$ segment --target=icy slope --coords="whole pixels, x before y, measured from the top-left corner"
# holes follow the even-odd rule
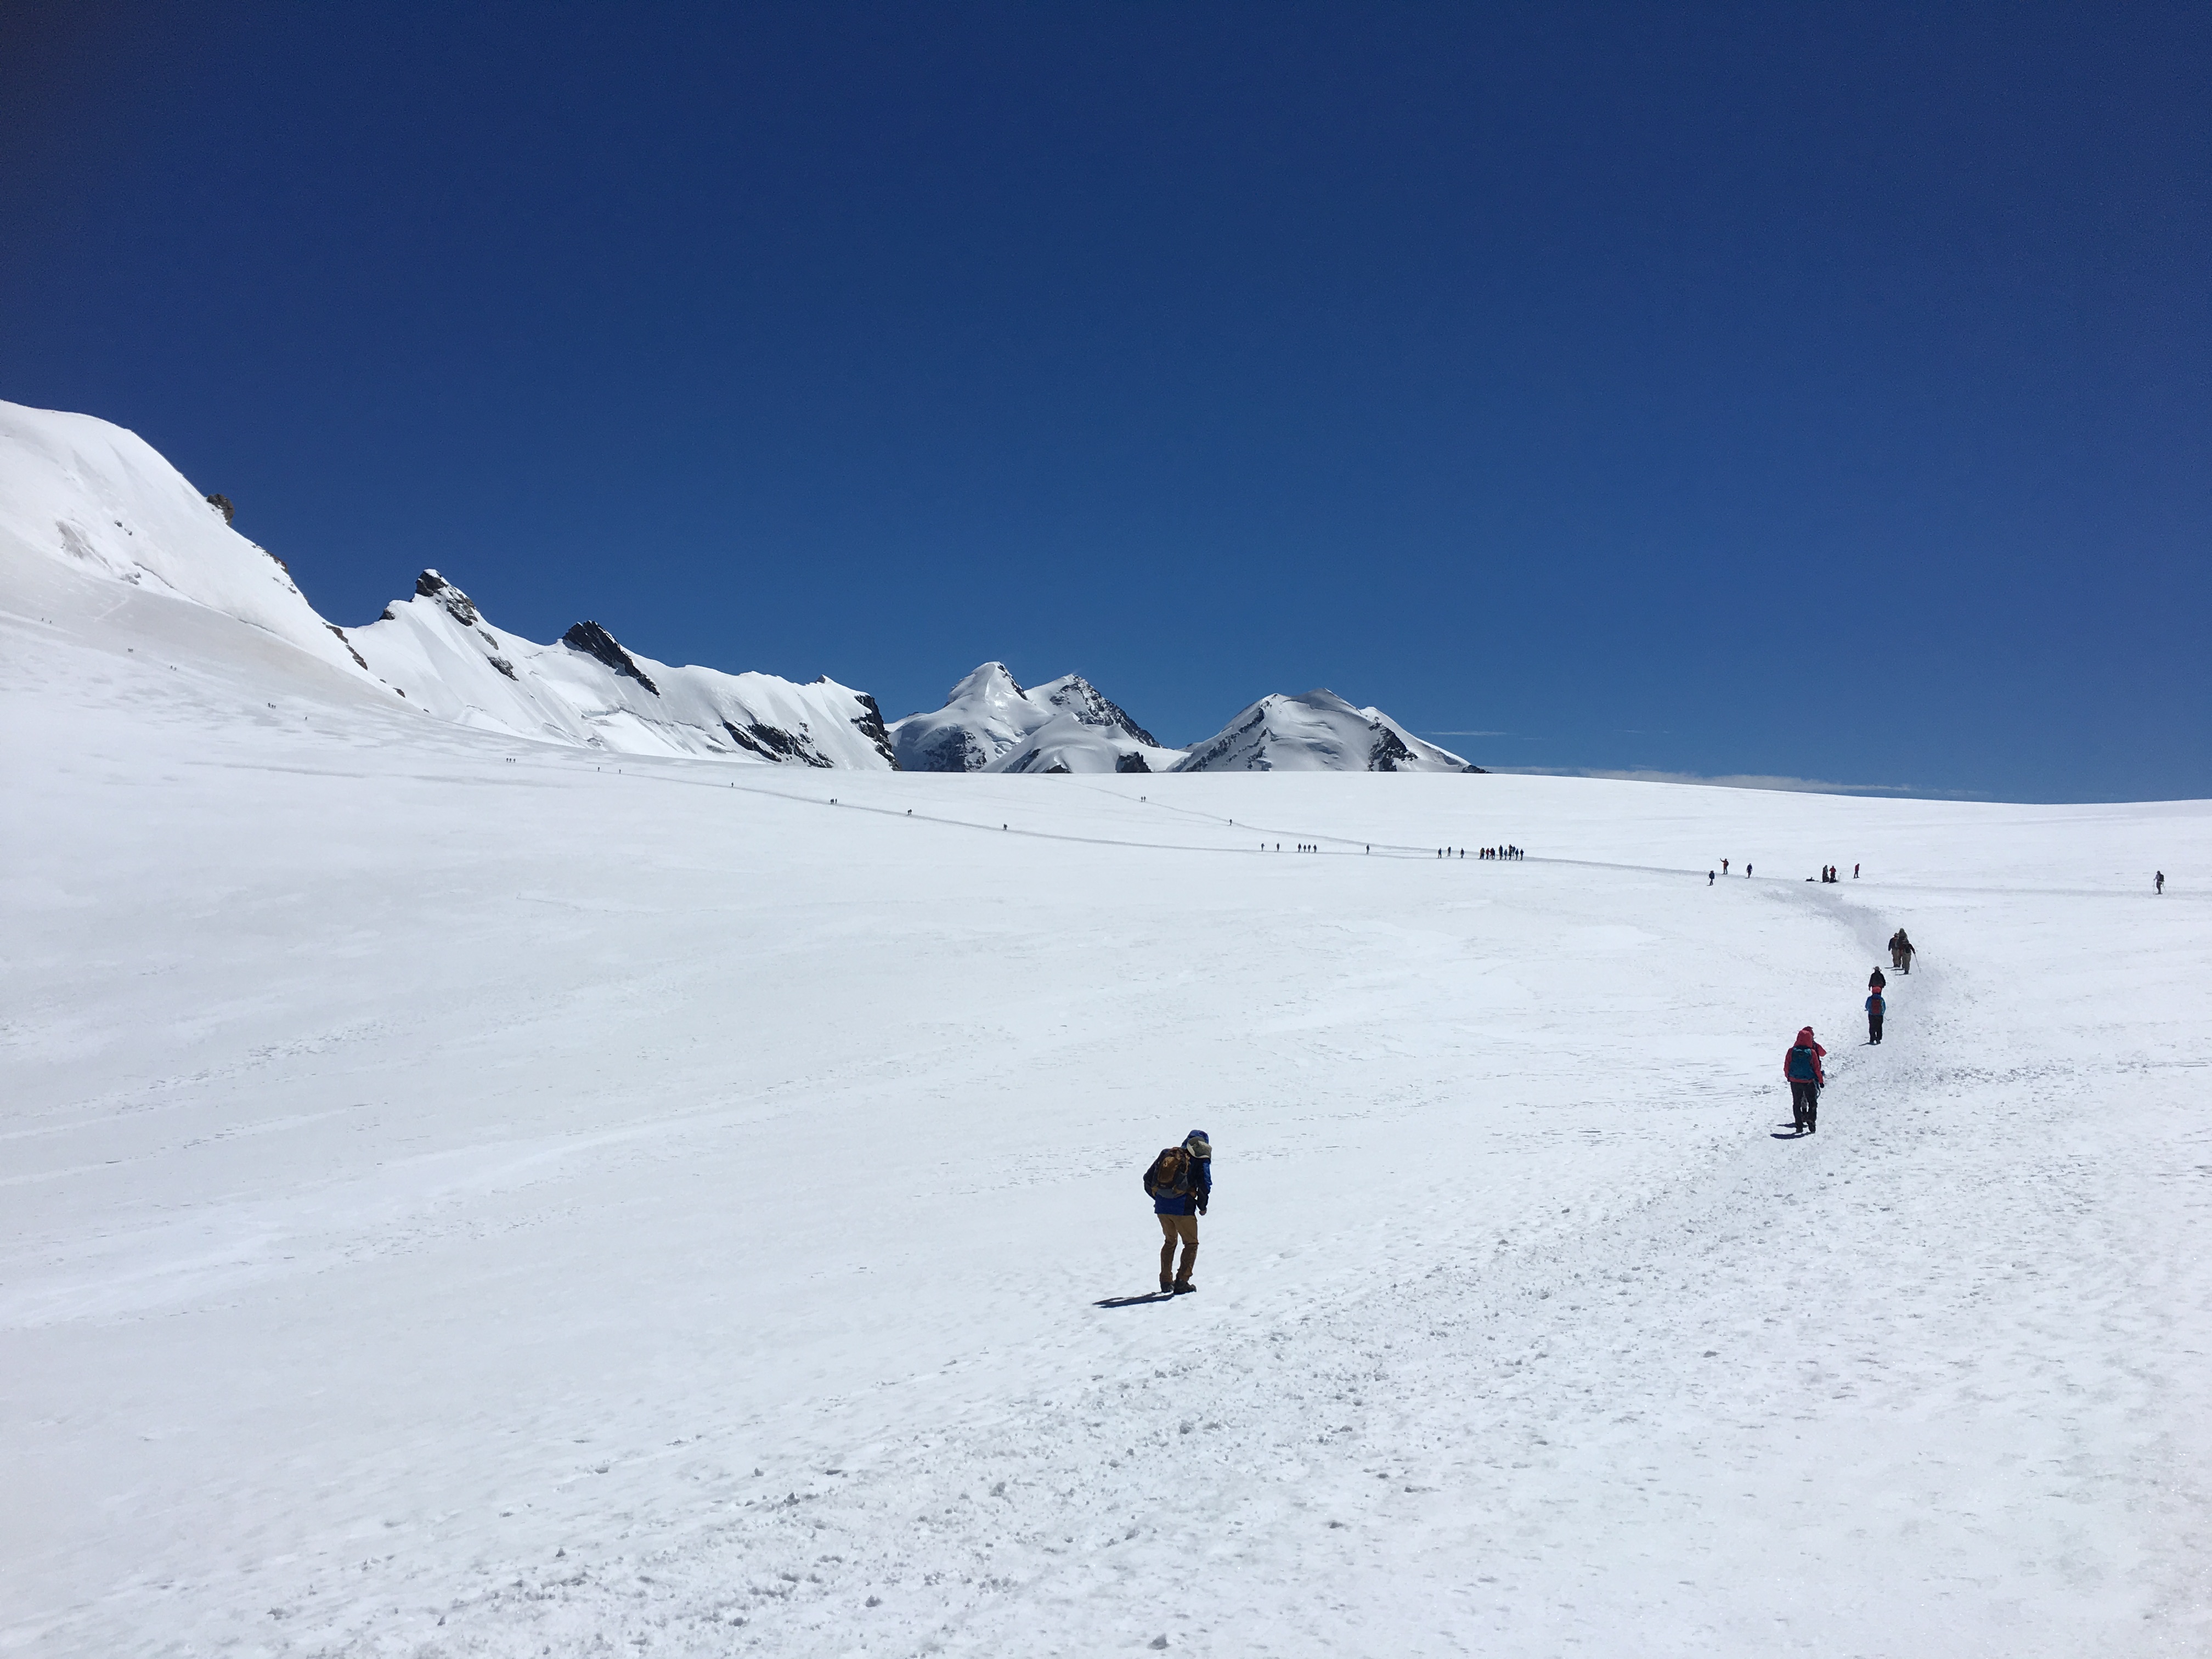
[[[890,727],[902,769],[936,772],[1100,773],[1171,770],[1181,751],[1168,750],[1085,679],[1073,674],[1024,690],[1001,662],[983,664],[953,686],[941,709],[909,715]]]
[[[231,529],[225,517],[155,450],[133,433],[86,416],[41,410],[0,401],[0,592],[21,599],[40,562],[55,562],[77,574],[137,587],[227,614],[349,675],[362,672],[356,660],[306,600],[280,562]]]
[[[866,769],[888,769],[895,763],[874,699],[825,678],[805,686],[758,672],[731,675],[697,666],[671,666],[631,654],[595,623],[580,623],[553,646],[538,645],[492,627],[464,592],[433,569],[418,577],[415,598],[389,606],[380,621],[345,635],[377,676],[439,717],[467,726],[623,753],[704,756]]]
[[[1176,769],[1188,772],[1266,771],[1480,771],[1462,758],[1412,735],[1375,708],[1357,708],[1327,690],[1316,690],[1297,697],[1272,694],[1246,708],[1212,738],[1193,746]]]
[[[531,744],[431,720],[207,611],[122,589],[110,611],[26,613],[2,595],[0,1058],[0,1652],[58,1656],[914,1655],[1279,1654],[2155,1656],[2208,1647],[2203,1538],[2212,1525],[2212,1151],[2199,1097],[2212,1008],[2212,808],[1964,806],[1557,780],[1229,775],[1026,781],[749,768]],[[1150,1287],[1158,1238],[1136,1174],[1189,1127],[1211,1131],[1220,1170],[1193,1297],[1106,1306]],[[1782,1045],[1809,1020],[1834,1054],[1819,1135],[1776,1139]],[[1865,972],[1900,922],[1923,947],[1877,1049],[1853,1042]],[[1436,847],[1523,843],[1526,863],[1436,859]],[[1721,854],[1788,878],[1705,882]],[[1863,860],[1867,879],[1829,889],[1796,878]]]

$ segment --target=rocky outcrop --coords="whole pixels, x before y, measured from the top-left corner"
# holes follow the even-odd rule
[[[467,595],[446,580],[434,569],[425,569],[417,575],[415,592],[418,597],[434,599],[464,627],[476,627],[480,620],[479,613]]]
[[[630,655],[602,626],[592,620],[574,624],[562,636],[562,644],[592,657],[617,673],[635,680],[658,696],[659,688]]]

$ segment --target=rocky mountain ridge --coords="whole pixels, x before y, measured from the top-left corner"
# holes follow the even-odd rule
[[[1462,758],[1421,740],[1374,708],[1359,709],[1327,690],[1261,698],[1206,741],[1182,750],[1164,744],[1088,680],[1073,673],[1026,689],[1001,662],[985,662],[952,687],[943,707],[886,724],[873,697],[823,677],[806,685],[769,675],[663,664],[629,650],[597,621],[580,621],[549,646],[495,628],[465,592],[434,568],[419,574],[414,592],[365,627],[341,628],[315,612],[281,560],[237,532],[230,499],[199,492],[137,434],[93,417],[0,404],[0,586],[15,560],[54,562],[92,580],[114,580],[215,611],[297,648],[330,669],[459,726],[619,753],[672,754],[824,768],[1040,774],[1271,770],[1479,771]]]

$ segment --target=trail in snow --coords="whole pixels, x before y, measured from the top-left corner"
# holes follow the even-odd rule
[[[1960,806],[1501,776],[840,777],[783,788],[684,760],[598,762],[410,717],[148,595],[94,614],[53,591],[55,627],[0,614],[8,763],[0,1320],[10,1505],[0,1517],[0,1650],[51,1654],[1032,1653],[1455,1653],[2161,1654],[2203,1646],[2212,1158],[2200,1101],[2212,959],[2212,815],[2203,803],[2098,809]],[[1195,1297],[1100,1309],[1149,1285],[1158,1239],[1136,1183],[1153,1149],[1196,1126],[1220,1149]],[[1834,1053],[1819,1135],[1779,1141],[1781,1048],[1809,1019]],[[1899,921],[1924,947],[1878,1049],[1856,1046],[1864,975]],[[1776,871],[1864,858],[1875,878],[1848,887],[1696,878],[1722,851]],[[1376,841],[1376,856],[1225,858],[1259,817],[1285,841]],[[1545,851],[1510,867],[1426,853],[1504,838]]]

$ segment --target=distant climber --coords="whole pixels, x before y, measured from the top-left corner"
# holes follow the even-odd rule
[[[1886,1000],[1881,988],[1870,991],[1864,1005],[1868,1018],[1870,1045],[1878,1045],[1882,1042],[1883,1026],[1886,1010]]]
[[[1802,1133],[1816,1132],[1818,1097],[1826,1082],[1822,1063],[1826,1049],[1816,1042],[1812,1027],[1802,1028],[1794,1044],[1785,1054],[1784,1074],[1791,1090],[1793,1115],[1796,1128]]]
[[[1870,991],[1879,992],[1884,989],[1887,981],[1877,964],[1871,974],[1868,984]]]
[[[1709,869],[1708,875],[1709,888],[1713,885],[1715,882],[1715,872]]]
[[[2154,892],[2158,895],[2162,896],[2163,887],[2165,878],[2161,870],[2154,872]]]
[[[1914,949],[1905,930],[1901,927],[1893,936],[1889,945],[1893,960],[1893,968],[1901,973],[1909,974]]]
[[[1194,1129],[1178,1146],[1162,1149],[1144,1175],[1144,1191],[1152,1198],[1164,1237],[1159,1264],[1160,1291],[1178,1294],[1196,1290],[1190,1279],[1198,1249],[1197,1216],[1206,1213],[1212,1185],[1210,1139],[1204,1131]],[[1175,1261],[1177,1241],[1182,1245],[1179,1269]]]

